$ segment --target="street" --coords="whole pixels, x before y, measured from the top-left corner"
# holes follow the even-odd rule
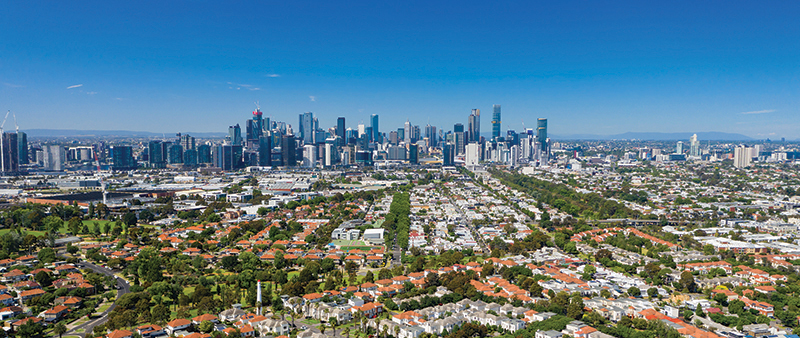
[[[109,308],[104,311],[100,316],[87,322],[77,326],[68,331],[67,334],[85,336],[85,332],[91,332],[97,326],[105,323],[108,319],[108,315],[116,306],[116,304],[112,304]],[[113,271],[88,262],[82,262],[75,264],[81,268],[86,268],[98,273],[108,276],[114,276]],[[117,299],[123,295],[130,292],[130,285],[124,280],[118,277],[115,277],[119,289],[117,295]],[[84,329],[84,333],[76,333],[80,329]]]

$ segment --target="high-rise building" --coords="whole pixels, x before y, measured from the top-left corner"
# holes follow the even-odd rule
[[[208,144],[202,144],[197,147],[197,163],[201,164],[205,164],[212,163],[213,159],[212,155],[211,146]]]
[[[183,162],[184,166],[190,167],[194,167],[197,166],[198,162],[198,153],[197,149],[189,149],[183,151]]]
[[[41,166],[46,170],[55,171],[59,171],[63,170],[63,164],[66,158],[66,155],[64,147],[60,145],[44,145],[42,148],[42,153],[43,153]]]
[[[112,163],[111,170],[131,170],[136,169],[137,165],[133,157],[132,147],[128,146],[111,146],[110,148]]]
[[[314,117],[313,112],[307,112],[300,115],[300,125],[299,136],[305,144],[314,144],[314,138],[317,127],[316,119]]]
[[[314,145],[304,145],[302,166],[305,168],[315,168],[317,164],[317,147]]]
[[[492,138],[495,139],[499,138],[501,133],[501,106],[496,104],[497,105],[493,105],[492,126]]]
[[[335,134],[340,138],[340,146],[343,146],[346,141],[346,136],[345,134],[346,130],[345,121],[345,117],[338,117],[337,121],[336,132]]]
[[[178,164],[183,163],[183,147],[179,144],[172,144],[168,147],[167,156],[167,164]]]
[[[539,143],[540,141],[541,152],[544,154],[548,152],[548,144],[547,140],[548,136],[547,129],[547,118],[539,118],[537,121],[537,139]]]
[[[262,136],[265,129],[263,117],[263,114],[258,107],[253,113],[252,119],[247,121],[246,128],[246,138],[248,146],[253,146],[257,145],[261,136]],[[189,148],[184,147],[185,150]]]
[[[698,140],[697,134],[693,134],[690,138],[690,150],[689,155],[693,157],[700,157],[700,143]]]
[[[751,148],[741,145],[743,146],[736,147],[734,151],[734,161],[733,165],[737,168],[744,168],[750,166],[751,162]]]
[[[398,143],[403,142],[405,142],[405,134],[406,136],[405,129],[403,128],[399,128],[398,127],[397,132]]]
[[[425,136],[428,140],[429,144],[427,145],[430,147],[437,147],[438,145],[438,135],[436,131],[436,127],[435,126],[427,125],[425,129]]]
[[[465,161],[465,165],[470,166],[474,166],[479,164],[481,155],[481,147],[479,143],[475,142],[470,142],[466,147]]]
[[[411,123],[407,120],[405,123],[404,128],[404,141],[407,143],[411,143],[412,141],[413,132]]]
[[[370,127],[372,128],[372,132],[371,139],[373,142],[382,143],[381,136],[380,138],[379,122],[379,118],[378,114],[372,114],[370,120],[371,122]]]
[[[229,126],[229,134],[228,136],[232,145],[242,145],[243,141],[241,134],[241,129],[239,125],[240,124],[237,124],[233,126]]]
[[[288,167],[292,167],[296,166],[296,145],[294,135],[284,135],[281,140],[281,151],[283,166]]]
[[[267,135],[262,135],[259,139],[258,156],[259,166],[272,166],[271,151],[272,153],[272,138]]]
[[[180,144],[183,148],[184,152],[186,150],[195,149],[195,138],[189,135],[190,134],[185,134],[180,136]]]
[[[454,165],[455,155],[455,145],[448,143],[443,145],[442,150],[442,165],[445,166],[452,166]]]
[[[469,117],[468,122],[467,143],[475,142],[480,142],[480,109],[473,109]]]
[[[676,145],[676,149],[675,153],[678,154],[682,154],[683,152],[683,144],[685,144],[681,141],[678,141]]]
[[[464,130],[464,126],[460,123],[454,124],[454,136],[455,150],[456,154],[462,154],[465,152],[466,140],[466,136]]]
[[[163,142],[159,140],[155,140],[148,143],[148,155],[150,167],[155,168],[163,168],[166,162],[166,158],[162,144]]]
[[[223,144],[215,147],[216,151],[212,153],[216,166],[225,171],[231,171],[240,169],[244,166],[243,157],[243,146],[239,145]]]
[[[19,159],[19,164],[24,165],[29,164],[29,155],[27,138],[27,134],[23,132],[17,132],[18,149]]]
[[[2,134],[2,151],[0,154],[0,164],[2,164],[2,172],[7,174],[10,173],[19,173],[19,148],[17,136],[17,133],[13,132],[7,132]]]
[[[419,154],[418,145],[416,144],[410,144],[408,150],[408,159],[409,163],[413,164],[417,164],[418,162],[418,152]]]

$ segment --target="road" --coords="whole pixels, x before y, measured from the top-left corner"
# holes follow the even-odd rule
[[[105,323],[108,319],[108,315],[117,305],[113,304],[96,318],[75,327],[66,334],[69,335],[79,335],[84,337],[86,332],[92,332],[95,327]],[[109,269],[87,262],[81,262],[76,264],[78,267],[92,270],[97,273],[103,274],[107,276],[114,276],[113,271]],[[123,278],[115,277],[118,287],[117,300],[123,295],[130,292],[130,286]],[[76,333],[78,329],[83,329],[85,333]]]

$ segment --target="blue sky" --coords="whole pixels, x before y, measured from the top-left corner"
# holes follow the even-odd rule
[[[428,123],[450,130],[457,121],[465,124],[471,108],[482,110],[482,131],[489,132],[492,104],[503,105],[503,130],[534,126],[536,118],[547,117],[551,134],[612,134],[630,131],[663,132],[719,131],[740,133],[759,138],[800,138],[800,2],[792,1],[541,1],[498,2],[486,1],[282,1],[278,2],[144,1],[6,1],[0,25],[0,110],[14,110],[22,129],[123,129],[171,133],[179,131],[225,131],[228,125],[245,122],[258,100],[266,115],[296,125],[298,113],[313,111],[324,127],[333,126],[337,116],[346,116],[350,128],[374,113],[380,114],[382,132],[398,128],[407,119],[422,126]]]

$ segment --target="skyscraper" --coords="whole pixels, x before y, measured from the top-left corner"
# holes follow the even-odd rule
[[[537,139],[540,143],[542,153],[546,153],[548,148],[547,137],[547,118],[539,118],[537,121]]]
[[[284,135],[281,140],[281,153],[283,162],[283,166],[288,167],[292,167],[296,166],[296,147],[294,135]]]
[[[317,128],[314,117],[312,112],[307,112],[300,115],[300,126],[299,137],[307,144],[314,144],[314,136]]]
[[[238,123],[234,126],[229,126],[229,134],[228,136],[232,145],[242,145],[243,141],[241,134],[241,129]]]
[[[463,154],[465,151],[466,142],[466,138],[464,130],[464,126],[460,123],[454,124],[454,132],[455,154]]]
[[[258,142],[265,129],[264,126],[263,114],[258,107],[253,113],[253,118],[247,121],[246,128],[246,138],[248,146],[255,146]],[[184,149],[187,149],[184,145]]]
[[[376,114],[372,114],[370,119],[371,123],[370,125],[372,128],[372,133],[371,138],[373,142],[382,143],[382,140],[380,139],[379,122],[379,116]]]
[[[162,142],[159,140],[155,140],[148,143],[148,156],[150,167],[155,168],[163,168],[166,161],[165,155],[162,146]]]
[[[467,143],[478,142],[480,141],[480,109],[473,109],[469,117],[468,122]]]
[[[43,149],[43,154],[42,163],[41,163],[45,170],[58,171],[63,170],[63,164],[66,157],[65,151],[63,146],[59,145],[44,145],[42,151]]]
[[[442,157],[443,155],[442,164],[444,166],[453,166],[454,164],[455,152],[455,146],[452,144],[448,143],[443,145],[442,150]]]
[[[436,131],[436,127],[435,126],[427,125],[425,128],[425,137],[428,138],[428,146],[431,147],[436,147],[438,144],[438,135]]]
[[[272,138],[267,135],[262,135],[259,139],[258,156],[259,166],[272,166],[271,154],[272,146]]]
[[[13,132],[8,132],[2,134],[2,151],[0,154],[0,163],[2,166],[2,172],[7,174],[10,173],[15,173],[19,172],[19,147],[17,137],[17,133]]]
[[[19,164],[22,165],[29,164],[29,154],[28,149],[27,134],[23,132],[17,132],[18,137],[17,138],[18,144]]]
[[[750,166],[751,162],[751,149],[746,146],[742,145],[743,146],[736,147],[734,151],[734,160],[733,165],[737,168],[744,168]]]
[[[338,117],[337,122],[336,131],[335,135],[339,137],[340,139],[340,146],[343,146],[346,141],[345,142],[346,138],[345,131],[346,133],[345,121],[345,117]]]
[[[497,105],[493,105],[492,128],[492,138],[495,139],[499,138],[501,133],[501,106],[496,104]]]
[[[408,119],[405,123],[404,128],[404,141],[407,143],[411,143],[412,138],[413,134],[412,126],[409,120]]]
[[[129,170],[136,169],[136,163],[133,157],[132,150],[131,146],[111,146],[110,149],[111,153],[112,163],[111,170]]]
[[[408,150],[408,156],[407,156],[409,163],[413,164],[417,164],[418,162],[418,145],[416,144],[410,144]]]
[[[197,163],[205,164],[208,163],[212,163],[212,161],[211,146],[207,144],[202,144],[197,147]]]

